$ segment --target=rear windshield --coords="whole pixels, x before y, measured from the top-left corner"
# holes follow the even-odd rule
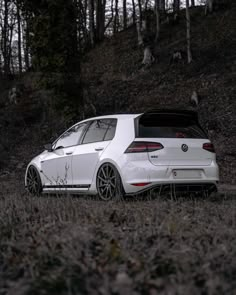
[[[173,114],[168,115],[159,115],[151,116],[139,119],[138,124],[137,137],[146,138],[207,138],[205,133],[197,122],[186,116],[176,115],[171,115]]]

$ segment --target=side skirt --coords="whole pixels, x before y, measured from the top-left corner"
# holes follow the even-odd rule
[[[89,192],[90,185],[44,185],[43,188],[43,193],[67,193],[65,192],[74,193],[79,193],[77,194],[84,193],[82,194]]]
[[[58,189],[56,188],[61,189],[75,189],[73,188],[78,189],[89,189],[91,185],[89,184],[90,185],[85,184],[79,185],[67,185],[61,184],[63,185],[58,184],[60,185],[45,185],[44,184],[43,189]]]

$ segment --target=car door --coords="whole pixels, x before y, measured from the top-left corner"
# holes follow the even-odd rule
[[[80,145],[76,146],[73,154],[72,163],[73,185],[78,188],[85,189],[89,189],[90,185],[91,185],[94,173],[100,157],[110,143],[115,134],[116,123],[117,119],[101,119],[92,121],[89,126],[84,135]]]
[[[67,188],[71,187],[73,183],[72,172],[72,158],[75,148],[79,141],[82,134],[86,127],[86,123],[81,123],[83,124],[78,124],[72,127],[62,134],[56,142],[54,142],[52,151],[45,154],[45,158],[42,159],[41,164],[42,174],[45,180],[45,187],[54,187]]]

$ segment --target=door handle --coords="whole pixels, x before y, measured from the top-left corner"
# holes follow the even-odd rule
[[[66,155],[70,155],[74,153],[72,152],[66,152]]]
[[[105,148],[102,147],[98,147],[100,148],[95,148],[95,151],[101,151]]]

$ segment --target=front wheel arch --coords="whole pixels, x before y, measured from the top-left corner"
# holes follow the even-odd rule
[[[40,175],[37,168],[33,165],[30,165],[27,170],[26,175],[26,187],[30,194],[39,196],[41,194],[43,189],[42,182]]]

